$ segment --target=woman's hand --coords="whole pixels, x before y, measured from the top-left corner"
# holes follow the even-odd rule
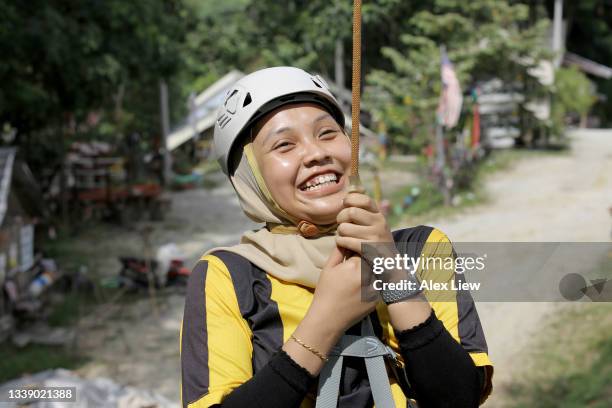
[[[344,203],[345,207],[337,216],[338,234],[336,241],[338,246],[363,256],[361,243],[390,243],[394,242],[393,236],[387,224],[384,216],[378,209],[374,201],[365,194],[355,192],[347,193]],[[397,330],[404,330],[414,327],[427,319],[431,312],[431,308],[424,296],[418,296],[404,301],[388,305],[388,310],[392,326]],[[393,257],[397,252],[395,245],[385,245],[376,247],[374,252],[376,256]],[[402,270],[389,271],[384,275],[379,276],[383,281],[396,282],[406,277],[406,272]]]
[[[368,301],[362,300],[361,258],[354,255],[344,259],[346,254],[337,247],[335,247],[320,275],[316,288],[311,308],[313,312],[322,312],[325,320],[329,322],[329,326],[340,334],[374,310],[378,299]]]
[[[365,194],[356,192],[349,192],[343,201],[345,208],[341,210],[337,217],[338,226],[337,231],[336,243],[340,247],[361,255],[362,251],[361,244],[366,242],[377,243],[394,242],[393,238],[384,216],[379,210],[375,202],[370,197]]]
[[[364,291],[361,270],[361,243],[366,242],[395,242],[384,217],[372,199],[363,193],[348,193],[344,200],[344,209],[337,215],[338,229],[337,244],[322,271],[317,285],[311,305],[305,317],[295,330],[294,335],[306,344],[315,348],[319,353],[327,354],[347,329],[376,309],[379,297],[363,299]],[[323,365],[322,360],[302,346],[290,340],[282,347],[294,360],[312,374],[317,375]]]
[[[344,260],[345,254],[336,246],[322,271],[316,287],[312,303],[306,315],[293,334],[306,344],[314,348],[321,353],[327,355],[332,348],[347,329],[370,313],[375,310],[378,298],[372,301],[362,301],[361,275],[360,271],[361,265],[360,257],[354,255]],[[290,340],[282,347],[295,361],[314,375],[318,374],[323,365],[322,360],[298,344]]]

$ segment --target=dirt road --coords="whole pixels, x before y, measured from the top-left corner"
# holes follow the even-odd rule
[[[464,242],[514,241],[569,242],[609,242],[612,222],[608,209],[612,206],[612,131],[580,130],[571,133],[572,153],[520,161],[509,171],[495,175],[487,183],[486,189],[491,197],[491,202],[450,219],[440,220],[430,223],[445,232],[453,241]],[[479,303],[478,309],[486,334],[491,357],[495,365],[494,393],[485,406],[490,407],[503,406],[511,396],[505,395],[504,388],[512,378],[518,355],[528,348],[530,339],[547,315],[565,304],[555,303]]]
[[[450,218],[433,221],[429,224],[440,228],[454,241],[609,241],[611,224],[608,209],[612,204],[612,131],[581,131],[572,133],[573,147],[571,153],[520,160],[507,171],[493,176],[487,182],[486,189],[491,197],[490,202]],[[119,383],[156,390],[172,400],[179,401],[179,372],[178,336],[183,310],[183,298],[179,295],[169,295],[160,299],[160,320],[151,315],[146,298],[117,315],[110,329],[105,325],[92,330],[82,337],[81,346],[93,360],[78,371],[85,376],[109,376]],[[175,242],[194,262],[207,248],[237,240],[240,232],[252,227],[252,223],[244,217],[229,185],[224,183],[213,191],[195,190],[174,194],[172,212],[154,235],[154,243]],[[481,303],[478,307],[488,340],[491,356],[496,365],[495,386],[499,390],[512,376],[512,360],[529,343],[530,334],[557,304],[505,304]],[[493,407],[501,406],[502,399],[495,393],[486,406]],[[116,242],[110,246],[122,245]]]

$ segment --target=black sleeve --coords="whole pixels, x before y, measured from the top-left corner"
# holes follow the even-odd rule
[[[415,327],[396,334],[405,363],[405,371],[415,398],[420,408],[444,407],[463,408],[478,407],[481,393],[485,378],[484,370],[475,366],[468,352],[456,341],[452,337],[432,310],[431,314],[426,321]]]
[[[216,407],[231,408],[253,407],[258,408],[281,407],[299,407],[307,393],[314,380],[308,371],[299,365],[281,349],[270,360],[267,364],[250,379],[235,389]]]

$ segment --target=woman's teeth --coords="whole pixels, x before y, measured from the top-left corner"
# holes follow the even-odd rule
[[[336,174],[332,173],[318,176],[308,181],[305,186],[300,189],[306,191],[318,190],[323,186],[328,184],[337,182],[337,178]]]

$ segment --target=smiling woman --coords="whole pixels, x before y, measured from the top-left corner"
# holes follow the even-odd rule
[[[300,103],[280,107],[265,115],[254,129],[253,150],[262,175],[274,200],[287,212],[299,218],[315,224],[329,224],[334,222],[343,205],[342,200],[346,194],[344,190],[350,164],[350,141],[334,118],[321,106],[311,103]]]
[[[333,350],[344,334],[359,334],[361,320],[369,316],[373,334],[384,350],[393,349],[400,361],[386,368],[395,373],[386,384],[389,403],[404,407],[416,401],[422,406],[475,407],[491,392],[492,365],[488,358],[486,344],[473,301],[468,292],[457,293],[455,301],[440,301],[435,294],[406,291],[383,293],[383,299],[362,300],[361,247],[364,242],[394,242],[404,257],[453,257],[452,246],[445,235],[432,227],[418,226],[392,232],[373,200],[361,192],[347,192],[352,145],[344,130],[344,115],[323,80],[294,67],[277,67],[257,71],[240,80],[228,94],[215,126],[215,147],[220,166],[229,177],[246,215],[263,226],[256,231],[246,231],[237,245],[211,249],[201,258],[190,277],[181,334],[182,398],[183,407],[283,407],[314,406],[319,373],[334,365]],[[387,380],[384,366],[372,385],[363,359],[346,356],[333,399],[325,406],[372,407],[374,389]],[[451,283],[455,275],[435,270],[431,274]],[[414,242],[413,253],[408,253],[406,242]]]

